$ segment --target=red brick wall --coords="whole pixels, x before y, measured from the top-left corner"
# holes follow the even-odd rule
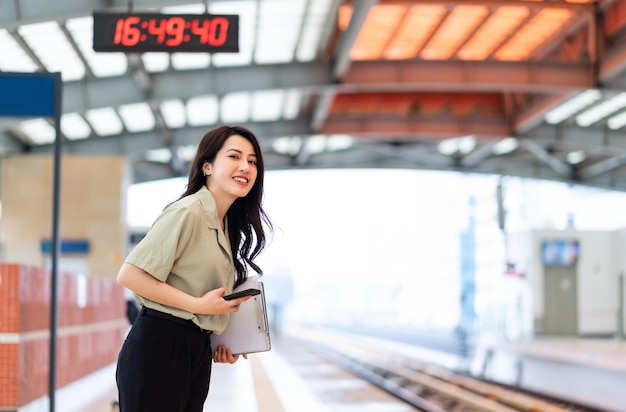
[[[48,394],[49,376],[49,338],[51,275],[48,270],[15,264],[0,264],[0,410],[19,407]],[[126,317],[123,289],[112,280],[87,278],[86,287],[86,303],[84,307],[79,307],[77,294],[79,280],[76,276],[60,274],[58,281],[57,369],[56,376],[57,389],[115,362],[128,325]]]

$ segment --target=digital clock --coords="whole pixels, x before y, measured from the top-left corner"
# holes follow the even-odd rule
[[[217,15],[203,14],[199,15],[181,14],[135,13],[123,13],[93,12],[93,50],[100,52],[207,52],[211,53],[220,52],[238,52],[239,16],[235,15]]]

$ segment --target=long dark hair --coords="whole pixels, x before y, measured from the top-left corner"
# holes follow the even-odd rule
[[[227,212],[229,237],[234,260],[235,272],[235,287],[246,281],[247,275],[247,264],[260,275],[264,273],[254,260],[266,246],[266,240],[264,225],[272,232],[272,224],[262,207],[264,176],[264,162],[260,146],[256,137],[250,130],[239,126],[220,126],[204,134],[199,144],[195,157],[189,168],[189,175],[187,187],[180,199],[195,193],[206,183],[206,179],[203,175],[202,167],[205,162],[213,163],[218,152],[229,137],[233,135],[240,135],[251,143],[256,154],[257,176],[255,183],[246,197],[236,199]]]

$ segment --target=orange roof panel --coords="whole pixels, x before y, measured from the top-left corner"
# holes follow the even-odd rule
[[[516,61],[527,59],[535,49],[557,33],[572,17],[574,13],[571,10],[558,8],[545,8],[540,11],[495,54],[495,58],[499,60]]]
[[[427,59],[447,59],[452,57],[463,43],[473,32],[489,13],[487,7],[470,5],[472,6],[458,6],[454,8],[421,53],[420,57]]]
[[[396,29],[407,11],[406,5],[375,5],[371,9],[351,51],[351,58],[355,60],[371,60],[381,58],[384,51]]]
[[[433,31],[438,25],[447,12],[443,5],[416,5],[411,7],[384,53],[384,57],[388,59],[410,59],[416,57],[426,41],[431,35]]]
[[[490,56],[520,25],[529,16],[530,12],[527,7],[517,6],[502,6],[497,9],[489,18],[486,22],[475,34],[471,39],[458,53],[459,58],[465,60],[483,60]]]

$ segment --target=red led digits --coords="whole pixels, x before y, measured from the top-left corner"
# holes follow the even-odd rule
[[[158,25],[157,23],[157,19],[150,19],[148,25],[148,33],[151,35],[156,36],[157,40],[156,40],[158,44],[162,44],[165,40],[166,32],[166,20],[162,19],[158,20]]]
[[[169,15],[153,13],[135,13],[131,14],[113,13],[94,13],[94,42],[93,47],[95,51],[154,52],[173,52],[177,51],[192,52],[238,52],[238,16],[226,15]]]
[[[191,27],[190,29],[192,34],[199,37],[200,43],[204,44],[208,44],[208,38],[211,24],[211,20],[205,19],[200,20],[195,18],[191,23]],[[201,26],[200,24],[201,21]]]
[[[183,40],[184,36],[185,26],[185,20],[181,17],[173,17],[167,20],[166,31],[169,36],[173,36],[174,37],[169,39],[164,43],[168,46],[177,46],[181,44]]]
[[[201,44],[208,44],[212,46],[222,46],[227,40],[228,27],[229,23],[227,19],[218,17],[211,20],[209,19],[198,20],[198,19],[192,21],[191,30],[192,34],[198,36]]]
[[[227,19],[222,17],[216,17],[211,22],[211,34],[208,38],[207,43],[213,46],[218,46],[222,45],[226,42],[229,23]]]
[[[139,28],[134,26],[140,22],[140,18],[136,16],[131,16],[125,19],[117,19],[114,40],[114,44],[121,44],[125,46],[133,46],[137,44],[140,40],[141,36],[141,32]]]

